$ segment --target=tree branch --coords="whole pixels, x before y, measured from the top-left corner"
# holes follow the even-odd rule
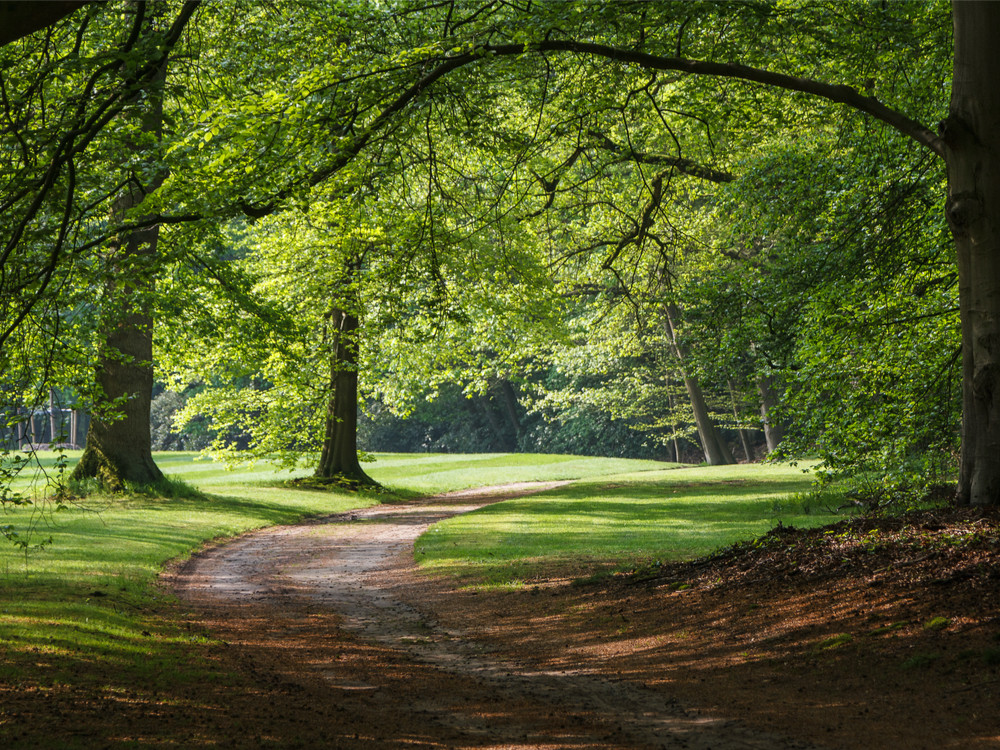
[[[738,64],[700,61],[676,57],[666,57],[594,43],[565,40],[546,40],[526,46],[517,44],[483,46],[484,51],[501,56],[522,55],[529,50],[541,52],[569,52],[600,57],[653,70],[672,70],[690,74],[737,79],[792,91],[802,92],[845,105],[872,116],[911,138],[943,158],[945,153],[943,142],[933,131],[897,110],[890,108],[873,97],[863,95],[851,86],[836,85]]]
[[[6,0],[0,3],[0,47],[54,24],[87,4],[87,0],[68,1],[58,0],[51,0],[47,2],[39,2],[35,0]]]
[[[712,182],[721,183],[736,181],[736,176],[731,173],[711,168],[685,158],[654,154],[648,154],[625,148],[614,142],[607,136],[595,130],[591,130],[587,133],[599,142],[601,148],[610,152],[624,156],[638,162],[655,165],[672,167],[685,174]]]

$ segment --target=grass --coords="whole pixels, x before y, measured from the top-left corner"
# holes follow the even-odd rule
[[[152,703],[183,695],[184,685],[231,680],[217,671],[208,655],[207,634],[186,632],[170,615],[169,603],[154,581],[168,560],[185,557],[210,539],[235,535],[251,529],[374,504],[386,495],[292,489],[282,484],[291,474],[266,463],[230,469],[192,454],[163,453],[156,460],[170,478],[169,499],[140,494],[116,497],[94,496],[57,511],[44,503],[7,510],[0,522],[22,531],[32,529],[32,543],[51,540],[44,550],[25,553],[0,540],[0,705],[4,690],[58,690],[67,686],[102,693],[121,689]],[[799,470],[775,467],[678,468],[658,462],[559,456],[385,454],[364,468],[400,498],[484,485],[535,480],[575,479],[574,484],[526,498],[510,501],[437,525],[417,542],[418,559],[428,572],[454,575],[478,586],[510,586],[555,566],[574,566],[585,573],[657,559],[691,557],[768,529],[773,523],[820,523],[828,519],[801,504],[809,479]],[[0,715],[0,745],[8,745],[7,725]],[[20,480],[24,490],[38,476]],[[43,456],[43,464],[51,467],[55,457]]]
[[[757,466],[705,467],[625,473],[580,481],[545,493],[498,504],[438,524],[416,541],[417,559],[427,572],[456,576],[469,585],[486,586],[516,585],[534,576],[592,574],[594,569],[622,569],[654,562],[698,557],[728,544],[764,533],[778,523],[812,527],[837,520],[830,512],[810,507],[802,500],[810,482],[809,476],[793,466]]]
[[[153,704],[164,694],[181,695],[186,684],[229,679],[213,670],[204,655],[198,655],[205,635],[186,632],[167,615],[169,604],[154,582],[167,560],[186,556],[210,539],[234,535],[266,525],[294,522],[311,515],[335,512],[378,502],[377,496],[295,491],[265,484],[276,479],[273,466],[229,472],[214,464],[195,462],[191,455],[157,455],[160,466],[195,489],[173,481],[166,486],[176,495],[170,499],[140,495],[92,498],[72,502],[59,511],[50,502],[6,511],[0,525],[9,524],[30,543],[49,542],[42,551],[22,551],[0,539],[0,690],[31,691],[90,690],[103,695],[110,690],[127,690]],[[0,718],[0,746],[18,746],[23,740],[4,733],[16,726]],[[41,736],[30,739],[30,747],[65,747],[65,737],[50,739]]]
[[[0,540],[0,682],[52,686],[113,673],[115,681],[154,686],[163,682],[207,679],[185,652],[203,636],[182,633],[160,614],[164,609],[163,593],[153,584],[166,561],[187,556],[208,540],[235,535],[262,526],[295,522],[306,517],[372,505],[385,496],[377,493],[356,495],[335,491],[293,489],[283,485],[284,479],[309,473],[304,470],[289,473],[265,462],[229,468],[189,453],[162,453],[155,458],[171,481],[163,489],[173,496],[168,499],[141,494],[113,497],[95,495],[57,510],[53,503],[40,501],[33,506],[5,509],[0,525],[11,525],[31,546],[24,551]],[[661,463],[551,456],[462,456],[382,455],[366,468],[381,482],[404,497],[500,482],[596,476],[629,468],[640,471],[665,466]],[[34,472],[19,479],[19,490],[45,485],[44,476]],[[42,468],[55,471],[56,455],[41,455]],[[79,454],[68,454],[71,467]]]
[[[678,465],[655,461],[542,454],[380,454],[377,461],[364,467],[375,479],[403,495],[438,493],[474,487],[504,484],[525,481],[581,480],[626,472],[650,472],[676,468]]]

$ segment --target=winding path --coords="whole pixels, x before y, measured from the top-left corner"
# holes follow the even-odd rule
[[[611,680],[583,670],[541,671],[499,656],[461,632],[442,627],[414,598],[419,592],[401,588],[395,572],[412,566],[413,541],[434,522],[494,502],[551,488],[555,483],[529,483],[446,494],[414,503],[376,506],[294,526],[276,527],[249,534],[196,555],[170,576],[168,583],[205,626],[245,655],[258,679],[295,681],[314,703],[327,702],[332,747],[557,748],[688,748],[692,750],[768,749],[779,750],[810,747],[797,741],[749,732],[737,724],[692,714],[662,693],[625,680]]]

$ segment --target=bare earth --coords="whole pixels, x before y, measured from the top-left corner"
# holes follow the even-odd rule
[[[493,592],[456,589],[453,582],[423,577],[413,564],[412,543],[429,525],[448,516],[553,485],[514,485],[353,512],[298,526],[273,528],[245,536],[195,556],[164,579],[190,610],[188,628],[207,631],[227,644],[217,655],[221,669],[239,672],[239,684],[225,688],[225,709],[219,709],[220,686],[192,686],[191,700],[207,707],[194,720],[190,711],[164,711],[158,733],[209,746],[485,748],[977,748],[1000,747],[1000,582],[997,516],[928,516],[829,534],[778,530],[757,544],[695,564],[674,565],[574,586],[568,577],[535,580],[523,589]],[[185,716],[185,728],[166,726]]]

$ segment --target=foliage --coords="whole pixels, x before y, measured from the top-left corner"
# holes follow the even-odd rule
[[[788,429],[782,455],[819,454],[831,478],[854,474],[894,492],[947,478],[954,469],[959,411],[955,274],[941,208],[943,169],[920,151],[914,135],[831,101],[830,81],[859,109],[871,112],[872,96],[925,123],[939,120],[948,94],[951,34],[946,3],[637,3],[429,4],[293,0],[265,5],[240,2],[173,8],[148,35],[132,4],[100,4],[2,50],[5,92],[4,240],[0,385],[7,413],[40,403],[52,383],[99,404],[89,364],[130,280],[153,278],[139,301],[156,309],[157,374],[179,393],[194,389],[178,413],[185,447],[212,438],[213,449],[294,462],[319,450],[331,391],[332,313],[347,309],[361,320],[359,378],[377,425],[414,413],[411,441],[432,449],[520,449],[690,457],[695,432],[685,384],[697,384],[726,443],[742,437],[750,458],[758,453],[762,383],[777,383],[782,401],[767,419]],[[162,143],[140,149],[139,113],[162,52],[171,53]],[[157,256],[113,264],[106,256],[116,234],[153,216],[163,236]],[[127,216],[112,210],[124,184],[164,182]],[[775,87],[745,80],[753,67],[816,82],[820,97],[787,82]],[[718,66],[690,76],[678,57]],[[477,414],[463,429],[445,425]]]

